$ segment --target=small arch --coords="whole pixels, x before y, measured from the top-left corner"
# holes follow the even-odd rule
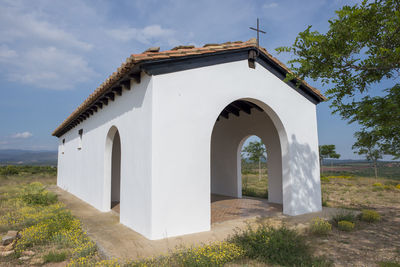
[[[249,177],[244,178],[243,171],[243,161],[249,159],[243,158],[243,150],[247,141],[252,142],[261,142],[266,152],[262,154],[267,161],[267,149],[264,141],[259,136],[255,135],[246,135],[240,142],[237,149],[237,180],[240,187],[240,193],[239,197],[246,196],[254,196],[268,199],[268,190],[267,181],[265,181],[265,174],[262,173],[268,163],[261,160],[259,163],[259,166],[252,166],[259,168],[257,175],[258,179],[257,186],[264,186],[267,188],[261,188],[263,190],[259,190],[260,188],[257,188],[256,192],[250,192],[253,188],[248,184],[249,180],[248,182]],[[244,173],[247,177],[251,172],[249,173]],[[268,177],[268,167],[266,176]],[[248,162],[246,164],[250,165]]]
[[[120,195],[121,173],[121,144],[120,135],[116,126],[112,126],[109,131],[106,138],[105,151],[105,180],[104,201],[103,205],[105,211],[112,209],[119,213]]]

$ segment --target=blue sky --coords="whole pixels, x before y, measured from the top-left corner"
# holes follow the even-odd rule
[[[277,55],[275,48],[292,44],[298,32],[302,31],[309,25],[313,25],[314,29],[324,33],[328,28],[328,20],[335,16],[334,11],[346,4],[353,4],[359,1],[330,0],[276,1],[272,0],[190,1],[177,0],[163,1],[84,1],[70,0],[66,1],[42,0],[29,1],[7,0],[0,0],[0,149],[13,148],[18,149],[53,150],[57,149],[57,139],[50,134],[68,115],[132,53],[139,53],[151,46],[161,46],[162,51],[181,44],[193,44],[200,47],[205,44],[250,39],[256,35],[247,28],[256,24],[256,18],[260,17],[261,27],[268,33],[262,36],[260,44],[284,63],[289,59],[289,55]],[[349,125],[337,116],[332,114],[328,103],[318,104],[319,144],[335,144],[342,158],[359,158],[350,150],[354,141],[353,134],[357,126]],[[321,88],[317,82],[310,83],[324,92],[328,88]]]

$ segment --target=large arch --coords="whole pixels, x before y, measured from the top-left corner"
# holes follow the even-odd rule
[[[105,180],[104,200],[103,207],[107,211],[119,204],[120,200],[120,196],[121,174],[121,141],[119,132],[116,126],[112,126],[108,132],[106,137],[105,150],[105,162],[104,166]]]
[[[210,164],[211,174],[211,194],[223,195],[240,198],[242,197],[242,186],[240,156],[240,151],[244,141],[251,135],[255,135],[261,138],[266,147],[268,155],[268,186],[269,202],[283,204],[283,189],[285,184],[289,179],[289,166],[287,162],[288,150],[288,141],[286,132],[281,121],[275,112],[267,105],[261,101],[255,99],[245,98],[229,102],[220,112],[214,124],[211,136],[211,160]],[[249,113],[248,107],[240,105],[246,103],[252,106]],[[226,116],[227,111],[229,113],[227,119]]]

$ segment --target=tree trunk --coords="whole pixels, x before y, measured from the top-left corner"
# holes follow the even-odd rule
[[[378,174],[377,166],[377,162],[375,159],[374,163],[374,167],[375,175],[376,180],[377,180]]]
[[[259,181],[261,181],[261,158],[259,158]]]

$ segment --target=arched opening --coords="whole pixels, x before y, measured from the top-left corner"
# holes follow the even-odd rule
[[[120,195],[121,173],[121,144],[120,135],[118,130],[115,126],[111,127],[107,136],[106,142],[105,157],[105,172],[106,176],[105,199],[105,210],[112,210],[118,213],[120,212]]]
[[[255,197],[261,198],[268,199],[268,157],[266,148],[264,143],[262,139],[255,135],[251,135],[243,138],[239,145],[238,162],[238,175],[242,176],[239,178],[242,182],[242,196]]]
[[[112,151],[111,170],[111,209],[119,213],[120,195],[120,184],[121,180],[120,177],[121,155],[121,150],[120,137],[118,131],[117,131],[114,136]]]
[[[283,195],[282,197],[283,186],[282,182],[284,174],[284,170],[282,162],[285,140],[281,140],[282,130],[275,126],[275,121],[270,117],[269,113],[273,112],[265,105],[260,105],[254,101],[242,99],[233,102],[226,106],[221,112],[215,122],[211,138],[211,222],[213,223],[233,219],[244,216],[254,216],[258,215],[265,216],[271,215],[273,212],[282,211]],[[259,192],[265,189],[264,195],[246,196],[249,195],[249,187],[246,188],[247,192],[243,192],[242,161],[242,149],[247,139],[252,136],[258,136],[265,146],[265,152],[268,156],[267,160],[260,162],[268,167],[262,169],[261,178],[258,182],[258,173],[256,173],[255,184],[251,185],[253,190]],[[257,187],[264,181],[265,183],[262,188]]]

